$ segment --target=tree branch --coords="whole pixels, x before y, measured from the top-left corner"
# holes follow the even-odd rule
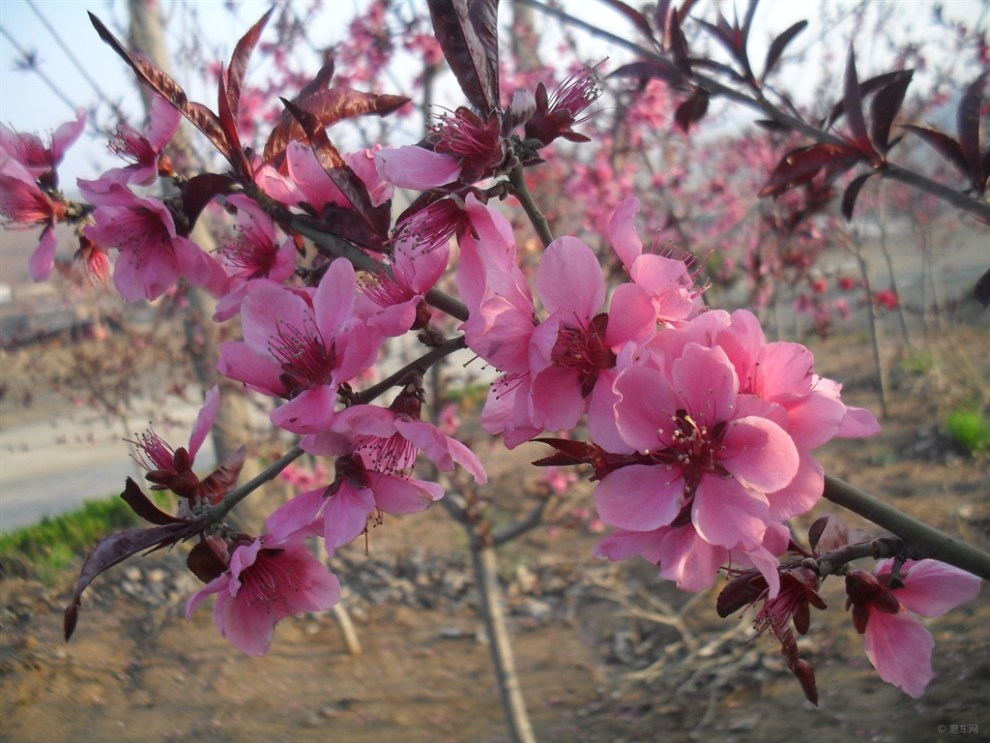
[[[826,475],[824,497],[833,502],[888,530],[909,544],[912,554],[921,555],[947,563],[990,581],[990,555],[933,528],[839,479]]]
[[[712,96],[721,96],[761,113],[779,124],[801,133],[817,142],[825,144],[848,145],[843,139],[784,112],[763,96],[754,97],[730,87],[714,79],[692,70],[689,79]],[[930,194],[958,209],[969,213],[983,222],[990,222],[990,204],[968,195],[920,174],[886,161],[878,169],[881,175]],[[604,30],[537,0],[518,0],[524,4],[537,9],[543,13],[632,52],[642,59],[669,64],[668,59],[633,42]]]

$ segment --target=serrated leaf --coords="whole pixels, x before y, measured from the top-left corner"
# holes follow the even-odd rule
[[[903,124],[901,127],[919,136],[953,164],[965,175],[969,175],[969,164],[958,142],[940,131],[926,127],[910,124]]]
[[[843,195],[841,206],[841,212],[847,221],[851,221],[856,201],[863,186],[869,178],[875,175],[876,171],[870,171],[854,179],[847,187]]]
[[[968,86],[960,101],[957,114],[958,141],[963,156],[968,165],[968,172],[970,179],[970,185],[980,193],[985,191],[987,174],[982,164],[980,141],[980,112],[983,88],[989,72],[984,71],[975,81]]]
[[[875,152],[870,141],[865,121],[862,103],[862,96],[856,71],[854,46],[850,44],[847,56],[847,62],[845,76],[844,101],[844,108],[853,145],[868,156],[872,156]]]
[[[67,641],[73,633],[77,623],[82,594],[88,586],[100,573],[130,557],[140,552],[149,551],[171,545],[196,533],[202,529],[203,525],[192,522],[181,521],[151,528],[130,530],[111,535],[100,541],[86,559],[83,565],[69,604],[64,612],[64,634]]]
[[[707,111],[709,102],[709,96],[704,90],[699,88],[687,99],[678,106],[675,112],[675,120],[677,124],[685,134],[688,134],[691,125],[701,120]]]
[[[142,82],[160,95],[184,115],[199,131],[203,133],[223,156],[230,161],[230,150],[223,127],[217,115],[201,104],[189,101],[184,90],[168,75],[143,56],[129,51],[94,14],[89,13],[89,17],[99,36],[106,43],[129,65]]]
[[[765,79],[776,65],[788,44],[802,31],[808,26],[808,20],[803,20],[794,24],[775,38],[768,49],[761,78],[761,82]]]
[[[913,75],[913,70],[906,70],[901,72],[897,78],[880,89],[871,101],[871,138],[874,145],[879,152],[886,154],[893,145],[889,140],[889,134],[894,118],[900,109]]]
[[[498,28],[497,24],[498,0],[427,0],[436,39],[439,43],[446,59],[462,91],[468,100],[484,117],[500,108],[498,41]]]
[[[821,169],[827,169],[829,178],[834,178],[865,157],[858,149],[848,146],[829,144],[820,144],[793,150],[787,153],[776,166],[769,179],[759,193],[759,197],[776,196],[796,186],[811,181]]]
[[[304,111],[312,118],[313,127],[325,128],[345,119],[368,115],[385,116],[392,113],[409,101],[407,97],[366,93],[342,87],[310,91],[291,102],[297,110]],[[307,139],[306,131],[288,107],[269,137],[264,149],[264,161],[270,162],[283,153],[290,142]]]

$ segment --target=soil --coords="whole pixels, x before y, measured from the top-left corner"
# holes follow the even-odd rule
[[[14,564],[5,564],[0,589],[0,739],[7,741],[318,741],[508,741],[463,534],[440,507],[425,515],[388,520],[368,541],[342,550],[332,563],[346,589],[344,604],[356,628],[363,652],[351,655],[333,613],[292,618],[279,624],[271,654],[258,660],[242,655],[219,637],[207,607],[184,620],[184,600],[198,584],[183,568],[181,549],[137,558],[102,575],[87,592],[76,634],[68,645],[61,638],[62,613],[74,576],[47,587]],[[820,705],[808,704],[771,640],[752,631],[752,614],[721,620],[714,614],[714,592],[693,599],[657,579],[655,567],[638,560],[612,565],[589,557],[601,534],[581,509],[590,509],[591,484],[579,481],[543,526],[504,547],[499,558],[520,679],[538,740],[547,741],[945,741],[990,739],[990,600],[987,592],[943,617],[925,621],[935,637],[935,679],[918,701],[878,679],[849,620],[839,580],[825,582],[828,611],[813,613],[811,630],[799,647],[816,669]],[[889,341],[890,410],[881,435],[868,441],[833,441],[819,453],[827,471],[976,546],[990,548],[990,461],[962,453],[942,431],[944,416],[957,406],[990,400],[990,333],[985,312],[975,309],[943,319],[940,331],[914,335],[912,350]],[[843,380],[846,402],[878,408],[867,334],[858,331],[811,343],[821,373]],[[500,505],[520,513],[542,487],[530,462],[546,452],[537,444],[486,458]]]

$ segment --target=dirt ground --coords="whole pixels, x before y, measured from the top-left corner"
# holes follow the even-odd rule
[[[73,576],[47,587],[8,565],[0,581],[0,739],[7,741],[345,741],[349,743],[508,740],[476,598],[464,536],[439,506],[427,514],[390,520],[372,533],[368,554],[361,544],[344,549],[334,561],[364,652],[351,656],[333,614],[292,618],[279,625],[271,654],[257,660],[242,655],[221,639],[205,606],[187,624],[182,607],[197,582],[183,570],[181,552],[157,553],[116,567],[96,581],[85,597],[78,630],[68,645],[61,638],[61,617]],[[827,611],[815,613],[801,652],[815,666],[821,699],[818,709],[808,704],[770,639],[752,633],[752,617],[717,619],[713,593],[694,600],[658,580],[655,568],[639,560],[613,565],[589,557],[599,535],[577,508],[590,506],[591,484],[580,482],[554,522],[504,547],[499,560],[521,681],[538,739],[545,741],[925,741],[990,740],[990,592],[927,624],[935,637],[935,678],[922,700],[911,699],[875,676],[844,608],[840,581],[826,582]],[[940,332],[914,333],[912,350],[888,337],[891,410],[881,435],[867,442],[834,442],[819,453],[828,471],[985,550],[990,546],[990,461],[963,456],[944,435],[940,422],[952,407],[974,401],[986,405],[990,391],[990,333],[985,312],[972,308],[954,317],[943,317]],[[867,336],[859,331],[812,343],[821,373],[842,379],[848,403],[878,407]],[[537,444],[487,458],[496,493],[510,510],[537,489],[539,472],[525,464],[545,453]]]

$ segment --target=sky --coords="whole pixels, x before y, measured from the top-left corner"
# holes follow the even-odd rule
[[[140,122],[140,102],[135,94],[133,75],[109,48],[98,39],[85,12],[90,9],[117,33],[126,26],[126,2],[119,0],[0,0],[0,121],[16,130],[45,132],[72,118],[75,105],[88,105],[99,96],[79,69],[82,64],[107,98],[118,102]],[[240,0],[235,21],[218,0],[160,0],[172,22],[167,26],[171,45],[176,49],[191,7],[196,12],[216,57],[226,59],[238,36],[265,12],[271,3],[260,0]],[[767,40],[804,16],[815,22],[814,5],[783,0],[763,0],[757,11],[751,43],[753,60],[762,60]],[[95,177],[97,170],[117,164],[106,153],[105,139],[97,139],[90,129],[84,146],[73,149],[60,170],[63,185],[73,183],[76,177]],[[823,37],[834,55],[838,51],[838,75],[851,31],[839,24],[820,32],[814,25],[797,38],[790,50],[810,49],[813,55],[825,48],[818,40]],[[610,30],[630,39],[636,35],[624,18],[591,0],[568,0],[563,5],[570,13],[605,25]],[[326,30],[317,34],[317,42],[328,44],[340,39],[355,9],[364,5],[363,0],[325,0]],[[880,13],[893,6],[915,33],[924,35],[925,24],[930,22],[932,2],[925,0],[895,0],[896,6],[877,4]],[[945,15],[986,26],[989,0],[943,0]],[[587,45],[589,61],[609,56],[612,66],[624,61],[625,53],[609,47],[576,30],[573,35]],[[798,91],[813,89],[818,64],[809,63],[790,86]],[[182,62],[178,59],[176,75],[196,100],[215,101],[215,92],[197,88],[182,76]],[[34,55],[39,68],[61,92],[61,96],[36,74],[18,69],[26,54]],[[838,0],[824,0],[833,12],[849,4]],[[857,49],[864,65],[870,65],[871,49]],[[721,2],[716,4],[731,18],[732,2]],[[103,123],[109,119],[107,106],[101,107]],[[558,31],[549,28],[548,39]]]

